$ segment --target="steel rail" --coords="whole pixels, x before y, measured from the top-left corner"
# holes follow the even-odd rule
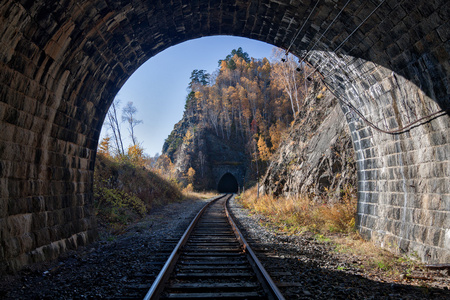
[[[208,207],[214,202],[226,196],[227,195],[221,195],[212,200],[205,205],[199,212],[190,224],[184,233],[182,237],[174,249],[163,267],[144,298],[144,300],[155,300],[159,299],[161,293],[164,288],[164,285],[169,277],[175,265],[178,260],[182,248],[186,243],[189,237],[195,226],[206,209]]]
[[[246,252],[249,256],[255,265],[254,269],[257,274],[259,279],[263,281],[263,283],[269,288],[266,290],[273,299],[283,300],[285,299],[275,284],[272,279],[263,266],[257,257],[236,225],[233,218],[228,210],[228,201],[235,196],[229,198],[225,203],[225,211],[229,221],[236,236],[238,240],[241,244],[243,248],[244,252]]]

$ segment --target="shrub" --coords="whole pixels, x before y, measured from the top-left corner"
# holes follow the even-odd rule
[[[152,208],[176,201],[182,198],[182,194],[178,186],[164,179],[160,176],[140,166],[135,165],[130,159],[116,159],[98,154],[96,161],[94,176],[94,203],[96,210],[95,212],[99,218],[99,222],[106,224],[112,231],[117,232],[121,230],[125,224],[136,221],[142,217]]]
[[[146,214],[147,209],[143,201],[134,195],[130,194],[118,189],[112,189],[95,185],[94,188],[94,203],[96,207],[97,214],[104,218],[107,222],[120,223],[125,225]]]

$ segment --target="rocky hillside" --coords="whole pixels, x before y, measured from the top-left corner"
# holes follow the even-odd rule
[[[260,190],[264,193],[278,195],[303,194],[311,196],[316,199],[326,196],[337,196],[348,185],[354,186],[356,182],[356,168],[350,134],[338,101],[317,81],[308,97],[301,114],[296,119],[288,134],[282,142],[277,152],[272,156],[270,164],[262,182]]]
[[[337,199],[344,188],[349,185],[356,186],[356,168],[350,134],[338,101],[318,82],[313,86],[301,112],[297,117],[289,130],[283,136],[283,140],[278,150],[270,159],[267,170],[261,181],[260,192],[277,195],[302,194],[311,196],[317,200],[327,196]],[[178,174],[186,174],[189,168],[193,167],[196,171],[196,180],[195,187],[199,189],[214,189],[214,166],[223,163],[242,165],[245,170],[252,160],[239,144],[234,144],[229,140],[221,138],[206,128],[199,126],[195,119],[185,114],[182,120],[175,126],[174,130],[165,145],[165,153],[169,155],[174,164]],[[185,137],[188,130],[193,131],[192,138],[188,141]]]
[[[178,179],[185,187],[189,182],[196,189],[216,189],[225,174],[229,173],[236,179],[239,186],[254,184],[259,177],[262,192],[275,195],[304,194],[315,197],[330,196],[331,192],[338,195],[343,188],[356,183],[356,174],[351,139],[340,106],[321,84],[319,78],[304,80],[311,71],[307,66],[299,66],[297,61],[292,57],[285,58],[284,52],[280,53],[280,62],[250,58],[240,47],[220,62],[220,67],[213,78],[203,70],[194,70],[191,75],[190,92],[187,97],[183,118],[175,127],[163,146],[163,160],[169,158]]]

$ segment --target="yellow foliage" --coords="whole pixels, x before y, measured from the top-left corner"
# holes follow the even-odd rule
[[[262,161],[266,161],[270,159],[271,155],[269,148],[267,146],[265,141],[261,135],[260,135],[257,143],[259,152],[260,158]]]
[[[188,180],[188,181],[192,186],[193,181],[194,183],[194,178],[196,173],[194,169],[191,166],[188,170],[187,174]]]
[[[191,131],[192,130],[187,130],[186,134],[183,139],[183,141],[188,147],[192,142],[192,138],[193,140],[194,136]]]
[[[269,132],[270,138],[272,144],[271,151],[273,153],[278,149],[282,139],[282,135],[283,135],[285,129],[283,126],[282,122],[278,121],[269,128]]]
[[[143,166],[145,165],[144,156],[144,150],[140,145],[136,144],[137,145],[133,145],[128,148],[128,153],[127,153],[130,160],[134,165],[139,166]]]
[[[103,138],[99,144],[98,149],[98,154],[105,155],[103,156],[110,157],[110,138],[109,136],[105,136],[107,137]]]
[[[193,185],[194,184],[190,183],[183,189],[183,192],[184,194],[191,193],[194,191],[193,186]]]

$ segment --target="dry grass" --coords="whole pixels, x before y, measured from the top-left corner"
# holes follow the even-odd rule
[[[348,187],[341,192],[341,199],[332,203],[317,203],[305,196],[291,197],[280,197],[276,198],[268,195],[260,196],[257,200],[255,188],[248,190],[239,197],[239,201],[252,212],[264,215],[270,221],[263,225],[274,227],[280,231],[292,234],[311,232],[315,235],[316,241],[332,243],[336,252],[354,257],[355,266],[362,269],[369,274],[377,274],[382,277],[387,276],[395,277],[401,274],[409,274],[412,270],[422,268],[421,263],[413,257],[398,256],[388,251],[375,246],[372,242],[363,240],[355,230],[356,198],[356,192],[352,187]]]
[[[153,208],[162,206],[169,203],[182,200],[183,196],[181,191],[175,183],[171,182],[152,172],[141,167],[134,165],[128,160],[123,161],[112,159],[103,155],[98,155],[95,163],[94,180],[94,208],[100,225],[105,227],[107,231],[116,234],[123,232],[126,226],[140,219],[149,211]]]
[[[183,198],[187,200],[202,199],[207,199],[212,198],[219,195],[216,192],[212,191],[204,191],[198,192],[186,189],[184,189],[183,192]]]
[[[264,195],[257,198],[255,187],[248,190],[239,198],[244,207],[264,215],[276,226],[283,231],[291,233],[297,233],[307,231],[311,231],[315,233],[338,232],[348,233],[354,231],[356,208],[356,199],[353,188],[349,187],[342,192],[342,198],[334,203],[319,203],[312,201],[308,196],[284,197],[280,197],[276,198],[269,195]]]
[[[383,272],[385,276],[392,276],[396,277],[402,274],[408,275],[414,270],[419,270],[425,268],[417,257],[404,255],[400,256],[379,247],[378,247],[371,242],[363,239],[356,233],[350,235],[342,236],[335,235],[330,237],[330,241],[335,245],[335,251],[344,254],[350,255],[357,258],[357,264],[359,268],[364,269],[366,273],[372,273]]]

